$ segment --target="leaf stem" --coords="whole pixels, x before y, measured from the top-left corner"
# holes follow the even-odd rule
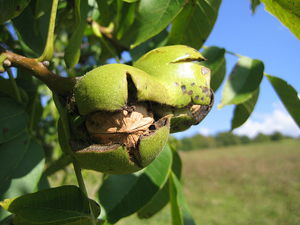
[[[58,0],[53,0],[52,5],[50,18],[48,31],[46,44],[44,50],[42,54],[38,59],[38,61],[40,61],[51,60],[53,56],[54,46],[54,36],[55,24],[56,16],[57,12]]]
[[[235,53],[231,51],[225,50],[226,52],[227,53],[237,57],[243,57],[243,56],[237,53]]]
[[[21,103],[22,103],[21,95],[19,89],[13,76],[12,72],[10,68],[7,68],[6,71],[9,77],[11,83],[14,90],[15,95],[18,102]]]
[[[79,187],[83,193],[84,193],[88,200],[89,200],[88,195],[84,181],[82,176],[81,169],[78,162],[76,158],[73,157],[73,165],[76,176],[78,183]],[[93,213],[92,207],[90,201],[88,201],[89,203],[90,212],[92,220],[92,225],[96,225],[96,219]]]
[[[225,49],[225,52],[228,54],[238,57],[243,57],[243,56],[239,54]],[[207,46],[202,46],[202,47],[204,50],[210,48]]]
[[[76,82],[76,78],[66,77],[62,77],[56,74],[55,74],[48,69],[47,66],[33,58],[28,58],[0,48],[0,56],[6,60],[4,61],[10,62],[11,66],[19,67],[24,68],[32,72],[34,76],[43,82],[54,92],[61,95],[66,95],[72,92]]]

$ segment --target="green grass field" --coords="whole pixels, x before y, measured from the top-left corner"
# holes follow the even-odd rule
[[[300,225],[300,140],[287,140],[287,141],[267,143],[263,144],[255,144],[247,146],[239,146],[209,150],[186,152],[181,154],[183,159],[183,178],[185,194],[193,215],[198,225]],[[148,220],[138,220],[135,215],[124,219],[117,223],[120,225],[140,225],[144,224],[153,225],[164,225],[171,224],[169,207],[166,207],[163,211]]]

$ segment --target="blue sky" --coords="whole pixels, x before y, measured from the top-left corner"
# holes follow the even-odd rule
[[[298,93],[300,93],[300,41],[272,15],[265,11],[264,6],[260,5],[253,16],[250,9],[250,1],[244,0],[223,0],[216,24],[205,45],[210,46],[214,45],[226,48],[228,50],[246,56],[262,60],[265,64],[265,72],[282,78],[294,86]],[[260,97],[253,113],[248,122],[241,128],[235,130],[234,132],[238,134],[245,134],[253,137],[257,132],[270,133],[277,130],[289,135],[300,136],[300,130],[285,110],[276,94],[268,81],[264,78],[262,82]],[[233,106],[227,106],[219,110],[217,106],[220,102],[223,85],[216,93],[214,108],[201,124],[195,126],[184,132],[174,135],[179,138],[192,135],[197,133],[208,134],[215,134],[216,132],[225,131],[230,129],[230,124],[233,113]],[[227,62],[227,76],[232,69],[238,58],[227,54],[226,58]]]

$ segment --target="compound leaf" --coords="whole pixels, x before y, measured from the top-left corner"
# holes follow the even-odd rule
[[[233,118],[231,122],[231,129],[234,129],[240,126],[245,122],[247,121],[253,111],[257,101],[259,94],[259,87],[253,94],[251,98],[245,102],[241,104],[235,106]]]
[[[259,86],[263,76],[264,68],[264,64],[260,60],[248,58],[243,56],[244,57],[240,57],[238,61],[225,84],[222,94],[222,98],[221,103],[219,106],[220,108],[226,105],[233,104],[240,104],[246,101],[251,97],[253,93]]]
[[[292,117],[299,127],[300,127],[300,100],[296,90],[289,84],[284,80],[274,76],[268,75],[267,76],[268,80],[269,80],[285,107]]]

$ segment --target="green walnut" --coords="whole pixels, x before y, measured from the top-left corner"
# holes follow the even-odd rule
[[[161,47],[148,52],[135,62],[133,66],[146,72],[152,76],[167,89],[168,102],[164,105],[156,105],[155,111],[161,116],[169,114],[172,115],[171,126],[171,132],[177,132],[187,129],[192,125],[200,123],[210,110],[213,103],[213,93],[210,87],[210,70],[196,62],[205,60],[205,58],[196,50],[187,46],[180,45]]]
[[[75,138],[71,142],[73,151],[82,168],[95,170],[106,173],[115,174],[131,173],[139,170],[145,167],[152,162],[161,151],[167,142],[170,128],[170,116],[156,117],[151,106],[151,102],[161,102],[165,103],[168,98],[167,93],[163,86],[154,79],[148,74],[141,70],[127,65],[117,64],[111,64],[99,67],[89,72],[79,79],[75,87],[74,94],[75,102],[82,121],[77,124],[72,130]]]
[[[209,86],[210,70],[194,62],[204,59],[199,52],[186,46],[179,45],[159,48],[147,53],[131,66],[120,64],[112,64],[101,66],[87,73],[77,80],[71,100],[73,106],[70,115],[70,145],[74,156],[79,162],[82,168],[89,169],[111,174],[122,174],[135,172],[149,165],[161,151],[167,142],[170,131],[175,132],[189,128],[191,125],[199,123],[207,114],[211,108],[213,96]]]

